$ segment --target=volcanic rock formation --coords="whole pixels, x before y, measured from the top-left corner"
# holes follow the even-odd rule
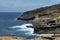
[[[35,29],[35,33],[40,33],[38,34],[45,33],[43,34],[48,33],[60,33],[60,4],[56,4],[56,5],[49,6],[40,8],[33,10],[29,10],[31,11],[23,12],[25,13],[18,18],[16,19],[26,21],[29,23],[32,23],[34,27],[33,28]]]

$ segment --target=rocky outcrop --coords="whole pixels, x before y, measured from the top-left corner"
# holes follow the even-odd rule
[[[10,36],[0,36],[0,40],[26,40],[26,39],[22,37]]]
[[[46,36],[35,38],[29,39],[22,37],[10,36],[0,36],[0,40],[60,40],[60,34],[55,34],[52,36]],[[48,33],[48,35],[49,35],[49,34]]]
[[[60,4],[56,4],[56,5],[45,7],[40,8],[33,10],[25,12],[24,13],[24,14],[19,17],[18,20],[23,20],[29,22],[27,23],[32,23],[34,27],[33,28],[35,29],[35,33],[40,33],[38,34],[45,33],[60,33],[59,30],[60,32]]]

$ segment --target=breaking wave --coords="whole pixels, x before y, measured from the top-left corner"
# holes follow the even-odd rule
[[[12,26],[12,27],[10,27],[11,29],[17,29],[17,30],[15,30],[15,34],[16,32],[19,32],[19,34],[20,36],[27,37],[27,38],[37,38],[37,37],[42,37],[42,36],[52,36],[53,34],[50,34],[50,35],[49,34],[46,34],[46,35],[45,34],[34,34],[34,28],[28,27],[27,26],[34,26],[32,24],[22,24],[22,25],[16,25],[16,26]],[[18,29],[17,29],[18,28]]]

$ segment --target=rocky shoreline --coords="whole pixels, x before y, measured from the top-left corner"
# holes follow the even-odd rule
[[[35,38],[31,39],[27,39],[22,37],[10,36],[0,36],[0,40],[60,40],[60,34],[55,34],[55,35],[50,37],[46,36],[46,37]]]
[[[43,7],[38,9],[32,10],[26,12],[25,11],[23,15],[22,15],[18,18],[16,19],[26,21],[28,23],[34,24],[33,25],[33,27],[35,32],[33,33],[42,34],[46,34],[51,33],[49,34],[53,33],[54,34],[55,33],[60,34],[60,4],[56,4],[56,5],[49,6],[47,7]]]
[[[9,36],[0,36],[0,40],[27,40],[25,38],[21,37]]]

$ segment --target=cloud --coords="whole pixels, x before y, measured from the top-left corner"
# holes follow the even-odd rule
[[[60,4],[60,0],[54,0],[55,2],[59,2]]]
[[[60,4],[60,0],[52,0],[52,3],[59,4]]]
[[[34,1],[34,3],[32,2],[27,1],[26,3],[26,1],[16,0],[0,0],[0,10],[4,10],[2,11],[6,10],[4,11],[11,10],[9,11],[14,10],[12,11],[16,10],[14,11],[21,9],[25,8],[23,9],[26,10],[30,8],[33,9],[34,6],[34,8],[41,5],[35,3]]]
[[[22,7],[33,6],[39,6],[39,4],[34,3],[30,2],[26,2],[22,1],[24,2],[20,1],[14,1],[10,0],[8,1],[3,1],[1,2],[0,0],[0,6],[9,7]]]
[[[21,10],[24,11],[34,9],[40,7],[47,6],[48,4],[48,6],[53,4],[60,3],[60,1],[58,0],[45,0],[47,1],[43,0],[0,0],[0,12],[1,10],[4,11],[17,11]]]

